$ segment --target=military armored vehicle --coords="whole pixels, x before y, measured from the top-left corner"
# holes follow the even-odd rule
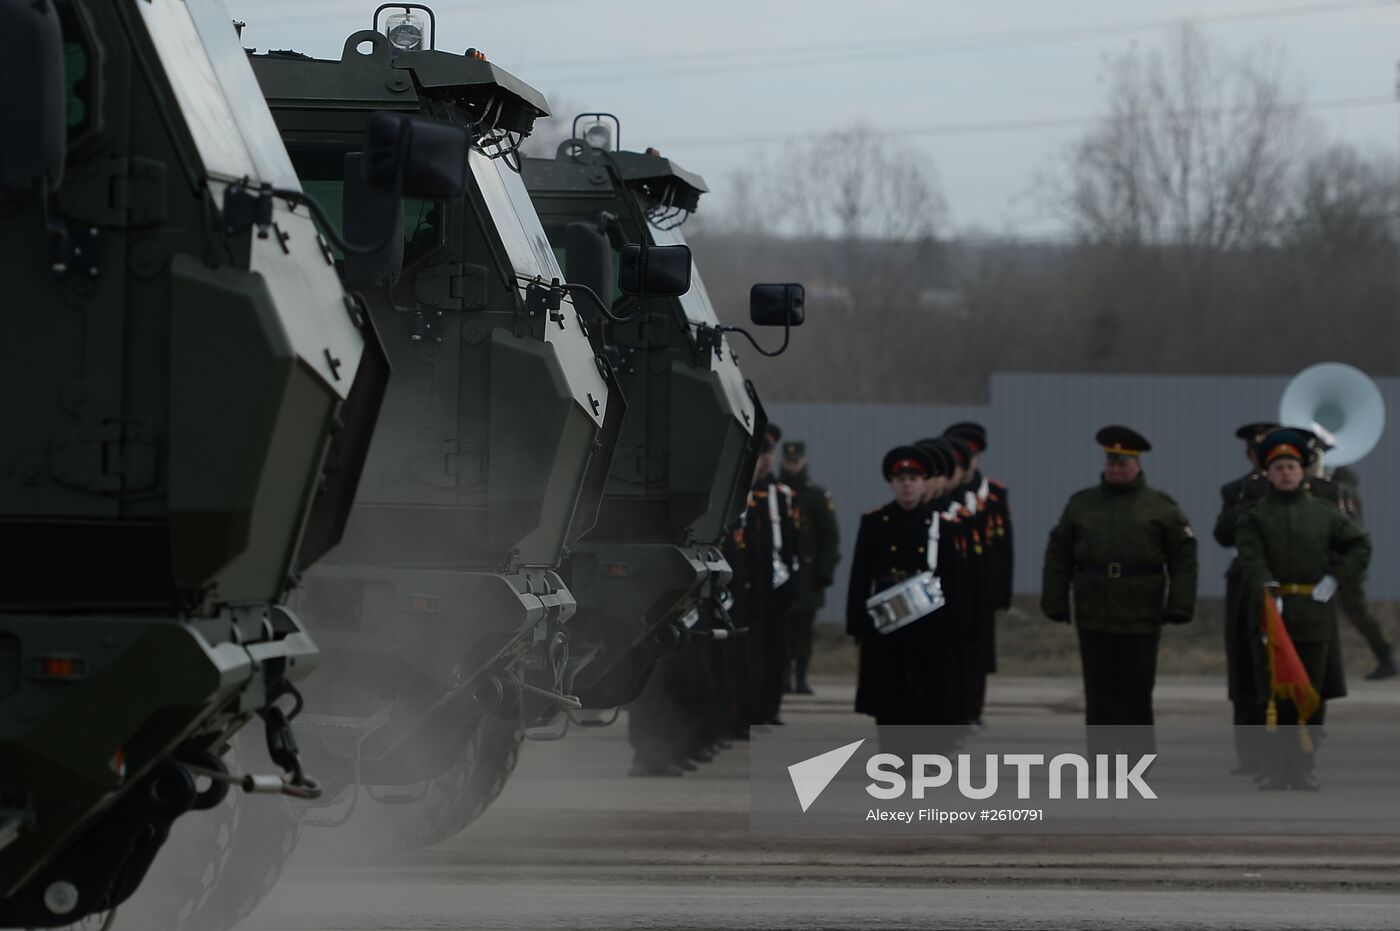
[[[602,332],[607,354],[620,380],[627,406],[597,522],[571,543],[563,574],[580,607],[570,627],[574,661],[568,685],[586,709],[615,708],[638,697],[659,657],[693,637],[728,638],[737,633],[724,608],[730,569],[719,548],[727,526],[743,511],[766,419],[754,388],[743,379],[738,359],[697,272],[684,295],[635,297],[617,292],[617,270],[626,244],[684,245],[680,228],[707,189],[702,179],[651,149],[639,153],[620,149],[621,124],[610,114],[586,114],[574,119],[572,138],[560,144],[553,158],[526,158],[522,164],[527,188],[570,279],[588,283],[624,322],[611,321],[589,306],[589,324]],[[802,290],[798,285],[759,285],[752,290],[751,317],[757,325],[801,324]]]
[[[231,787],[313,798],[320,788],[303,767],[288,725],[302,705],[295,685],[315,660],[315,647],[294,612],[279,604],[294,582],[342,533],[387,377],[387,363],[362,302],[346,293],[310,213],[321,209],[304,194],[221,3],[211,0],[0,0],[0,27],[13,46],[0,61],[8,92],[0,97],[0,274],[7,285],[10,329],[1,344],[0,549],[6,569],[0,579],[0,927],[70,924],[123,903],[140,881],[177,815],[218,805]],[[443,145],[417,165],[411,124],[386,116],[360,147],[374,159],[366,194],[392,206],[401,190],[426,197],[460,190],[466,164]],[[255,715],[265,721],[269,761],[287,774],[229,772],[222,756],[232,735]],[[378,242],[340,242],[345,251],[376,251]],[[413,186],[441,168],[443,183]]]
[[[346,280],[363,285],[371,316],[384,339],[395,370],[343,541],[321,566],[306,575],[292,603],[305,615],[324,653],[323,672],[310,687],[319,711],[299,718],[297,735],[335,805],[307,823],[339,823],[364,797],[397,810],[404,844],[420,844],[474,811],[500,788],[520,740],[522,702],[527,695],[557,709],[579,707],[565,687],[575,600],[557,571],[567,542],[594,522],[623,408],[614,373],[572,296],[518,173],[519,143],[548,108],[541,94],[471,49],[459,54],[437,49],[431,10],[412,4],[380,7],[373,28],[349,35],[339,60],[316,60],[292,51],[254,54],[253,67],[302,182],[325,202],[345,198],[344,228],[373,228],[373,211],[353,210],[358,181],[347,167],[372,114],[382,111],[428,117],[471,131],[469,190],[461,197],[405,202],[403,257],[344,257]],[[690,267],[687,248],[633,255],[633,278],[651,294],[683,291]]]

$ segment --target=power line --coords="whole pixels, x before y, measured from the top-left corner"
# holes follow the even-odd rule
[[[1000,120],[953,122],[884,128],[872,128],[870,132],[892,136],[937,136],[993,134],[1078,127],[1097,123],[1102,116],[1082,115],[1057,117],[1034,117]],[[724,136],[662,137],[658,142],[666,147],[703,147],[728,145],[800,141],[831,137],[832,131],[737,134]],[[1344,110],[1398,105],[1396,98],[1386,95],[1303,100],[1282,105],[1309,111]],[[1248,112],[1253,108],[1216,108],[1181,112],[1181,115],[1219,115]]]
[[[1189,21],[1206,26],[1359,12],[1398,7],[1400,0],[1333,0],[1226,13],[1208,13],[1060,27],[1042,27],[872,40],[708,50],[701,52],[579,58],[537,62],[530,71],[569,70],[571,81],[582,83],[630,80],[640,77],[665,78],[701,74],[732,73],[851,62],[872,58],[907,58],[962,51],[1016,48],[1067,42],[1169,28]],[[625,70],[606,70],[620,66]]]

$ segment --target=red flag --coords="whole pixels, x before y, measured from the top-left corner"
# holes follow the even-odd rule
[[[1271,691],[1268,709],[1268,722],[1272,727],[1276,722],[1276,699],[1291,700],[1298,710],[1299,724],[1304,726],[1321,704],[1320,694],[1311,682],[1285,626],[1272,593],[1266,588],[1263,594],[1263,607],[1261,621],[1269,663]]]

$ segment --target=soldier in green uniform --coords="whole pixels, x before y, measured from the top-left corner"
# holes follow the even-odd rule
[[[1375,657],[1377,665],[1365,678],[1372,681],[1391,678],[1400,673],[1394,658],[1392,647],[1383,634],[1378,620],[1370,609],[1362,576],[1347,580],[1338,590],[1337,600],[1340,611],[1360,633]],[[1364,527],[1359,489],[1359,478],[1354,471],[1344,466],[1334,470],[1329,479],[1322,471],[1322,457],[1319,453],[1310,472],[1308,483],[1314,495],[1333,503],[1359,526]]]
[[[1100,430],[1096,437],[1107,457],[1100,484],[1073,494],[1049,539],[1044,562],[1041,607],[1050,620],[1077,625],[1085,691],[1086,724],[1090,726],[1090,751],[1094,753],[1150,749],[1150,738],[1138,734],[1139,746],[1113,745],[1115,739],[1094,725],[1152,725],[1152,697],[1162,623],[1187,623],[1194,614],[1197,576],[1196,539],[1185,515],[1171,497],[1147,485],[1139,458],[1152,447],[1146,439],[1128,427],[1112,426]]]
[[[1228,695],[1232,704],[1238,764],[1231,774],[1251,774],[1258,771],[1260,748],[1250,741],[1256,732],[1251,728],[1265,723],[1265,705],[1260,701],[1262,676],[1267,673],[1258,644],[1259,619],[1245,611],[1240,562],[1236,555],[1227,569],[1224,619],[1223,623]],[[1241,513],[1264,497],[1269,485],[1256,451],[1257,443],[1279,426],[1270,422],[1255,422],[1240,427],[1235,435],[1244,442],[1246,456],[1251,465],[1251,472],[1221,487],[1221,509],[1214,528],[1214,538],[1221,546],[1232,548],[1236,545],[1235,528]]]
[[[838,524],[833,500],[828,490],[811,479],[804,441],[790,440],[783,444],[781,471],[783,482],[793,490],[797,520],[798,546],[802,567],[797,580],[799,590],[788,616],[789,654],[789,672],[787,691],[802,694],[813,694],[807,679],[812,649],[813,629],[817,612],[824,604],[825,591],[834,582],[834,571],[840,560]]]
[[[1267,435],[1259,446],[1259,458],[1266,469],[1270,487],[1262,499],[1239,516],[1235,532],[1247,609],[1259,618],[1264,594],[1279,599],[1283,621],[1311,683],[1322,692],[1335,630],[1332,595],[1340,584],[1364,575],[1372,550],[1367,534],[1334,505],[1314,497],[1305,484],[1305,464],[1310,460],[1309,437],[1302,431],[1282,428]],[[1294,728],[1280,727],[1266,765],[1268,771],[1262,789],[1316,789],[1311,751],[1304,748]],[[1285,700],[1278,707],[1278,724],[1298,724],[1297,707]]]

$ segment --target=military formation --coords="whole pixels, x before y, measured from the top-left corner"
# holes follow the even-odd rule
[[[891,502],[862,516],[850,568],[845,628],[859,646],[859,673],[855,707],[883,729],[904,725],[939,725],[970,730],[982,726],[988,674],[995,671],[995,615],[1011,605],[1013,556],[1008,488],[982,474],[981,459],[988,446],[986,430],[975,422],[953,424],[940,436],[893,449],[883,458],[882,473],[895,496]],[[884,730],[881,741],[892,741],[896,732]]]
[[[247,914],[290,855],[302,825],[343,825],[363,802],[394,811],[397,846],[434,844],[466,828],[500,792],[527,737],[549,739],[626,714],[635,777],[679,776],[783,720],[785,696],[810,695],[818,619],[841,562],[835,500],[813,477],[804,441],[781,436],[727,340],[738,333],[771,356],[806,314],[800,284],[754,285],[750,321],[785,331],[774,352],[717,317],[679,227],[707,189],[702,179],[655,151],[622,151],[615,116],[585,113],[551,157],[526,157],[520,146],[549,108],[543,95],[473,50],[438,51],[431,10],[385,5],[327,61],[289,50],[250,54],[213,0],[0,0],[9,76],[34,94],[7,97],[0,163],[4,279],[30,313],[23,338],[0,343],[5,408],[0,503],[6,565],[0,612],[0,926],[68,926],[127,904],[178,823],[203,832],[168,844],[179,886],[128,926],[209,928]],[[860,650],[856,705],[892,744],[902,724],[944,725],[954,741],[983,728],[999,613],[1011,607],[1014,551],[1008,488],[982,472],[987,430],[965,421],[887,453],[881,467],[894,499],[861,517],[851,558],[845,624]],[[1239,768],[1268,789],[1316,789],[1309,727],[1324,722],[1326,700],[1344,694],[1335,604],[1367,638],[1381,679],[1398,670],[1364,594],[1369,551],[1354,474],[1321,474],[1325,435],[1255,423],[1242,430],[1253,471],[1224,489],[1216,539],[1239,550],[1230,572],[1226,643],[1235,720],[1267,735],[1239,742]],[[1127,427],[1107,427],[1102,482],[1072,497],[1046,548],[1042,608],[1049,619],[1077,625],[1089,725],[1149,728],[1161,628],[1194,615],[1197,541],[1181,510],[1142,474],[1148,440]]]
[[[1377,656],[1370,680],[1397,674],[1390,649],[1366,604],[1363,583],[1370,556],[1354,475],[1327,477],[1322,460],[1331,443],[1317,432],[1252,422],[1239,430],[1252,471],[1223,487],[1214,539],[1237,552],[1227,572],[1224,647],[1238,756],[1234,774],[1253,776],[1261,790],[1316,790],[1315,757],[1328,700],[1346,695],[1336,608],[1352,619]],[[1005,487],[980,475],[987,434],[977,424],[956,424],[941,437],[889,450],[881,466],[894,498],[862,517],[851,564],[846,620],[860,652],[855,710],[874,718],[883,742],[898,747],[902,725],[938,725],[952,744],[981,725],[987,674],[995,669],[995,614],[1011,604],[1011,527]],[[1105,459],[1099,483],[1072,495],[1047,540],[1039,606],[1048,620],[1075,626],[1082,673],[1089,749],[1093,753],[1149,753],[1155,747],[1153,696],[1163,628],[1191,622],[1197,609],[1198,540],[1183,510],[1168,494],[1150,485],[1142,463],[1152,444],[1135,429],[1114,424],[1096,434]]]
[[[679,776],[712,759],[735,741],[749,741],[752,727],[781,726],[784,694],[812,694],[808,676],[815,618],[840,558],[835,506],[828,491],[810,477],[803,441],[783,442],[780,426],[768,423],[741,516],[725,539],[724,554],[733,571],[728,609],[737,637],[732,641],[695,640],[665,659],[640,700],[629,707],[629,736],[634,752],[632,776]],[[782,457],[782,482],[773,472],[780,444]]]

